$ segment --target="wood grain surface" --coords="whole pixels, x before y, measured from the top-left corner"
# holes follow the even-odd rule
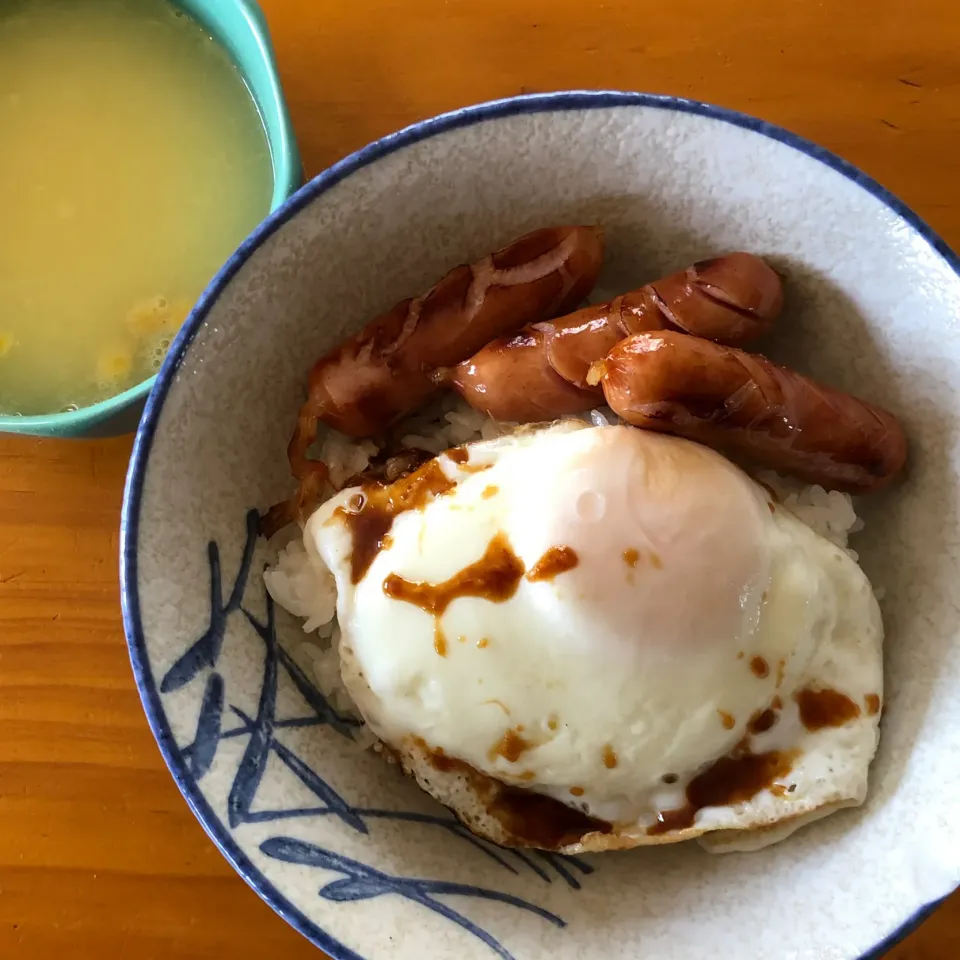
[[[839,0],[673,0],[669,5],[642,0],[361,0],[264,0],[307,170],[310,175],[374,138],[445,109],[524,91],[607,87],[669,93],[709,100],[773,120],[840,153],[895,191],[953,245],[960,248],[960,187],[955,156],[960,137],[960,63],[955,0],[874,0],[868,5]],[[166,771],[143,716],[130,671],[120,620],[117,571],[118,517],[130,438],[74,443],[0,436],[0,957],[32,960],[246,958],[313,958],[320,955],[256,897],[222,859],[189,811]],[[960,897],[956,897],[889,955],[892,960],[956,960],[960,955]]]

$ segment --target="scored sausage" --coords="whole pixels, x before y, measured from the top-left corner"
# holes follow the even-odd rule
[[[685,437],[725,452],[739,453],[757,463],[829,488],[854,493],[870,492],[884,485],[902,469],[906,456],[906,439],[896,418],[880,408],[777,365],[763,357],[673,331],[634,335],[624,340],[591,369],[590,380],[600,384],[610,408],[631,425]]]
[[[491,340],[525,324],[559,315],[577,305],[592,289],[600,269],[603,252],[602,232],[598,227],[568,226],[537,230],[473,264],[455,267],[423,296],[402,301],[391,310],[371,321],[361,332],[320,359],[309,374],[309,412],[335,429],[353,436],[372,436],[421,404],[436,388],[430,376],[436,368],[461,362]]]
[[[437,376],[476,409],[497,420],[530,422],[588,410],[598,402],[599,391],[587,384],[587,371],[623,338],[635,333],[671,328],[732,345],[748,342],[768,331],[783,305],[782,283],[776,272],[757,256],[739,252],[699,262],[662,279],[598,305],[587,307],[561,319],[530,324],[513,337],[496,339],[453,370],[440,371]]]
[[[291,471],[299,486],[293,498],[271,509],[260,525],[267,536],[301,515],[314,504],[327,477],[326,465],[308,458],[307,451],[316,438],[319,421],[354,437],[374,436],[439,390],[434,371],[460,363],[492,339],[531,323],[567,313],[585,299],[597,280],[603,257],[603,230],[596,226],[557,226],[534,231],[471,265],[456,266],[424,295],[398,303],[392,310],[373,319],[360,332],[318,360],[309,374],[307,401],[302,405],[288,451]]]
[[[591,409],[598,404],[598,388],[580,388],[559,375],[550,363],[543,331],[530,326],[514,337],[496,339],[474,357],[441,375],[442,381],[459,393],[471,407],[498,421],[532,422],[549,421],[561,416]]]

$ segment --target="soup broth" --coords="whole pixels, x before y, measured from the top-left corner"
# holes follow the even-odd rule
[[[0,4],[0,336],[0,414],[47,414],[98,402],[155,374],[170,342],[200,292],[236,246],[269,211],[273,180],[268,144],[256,106],[229,55],[192,20],[163,0],[9,0]]]

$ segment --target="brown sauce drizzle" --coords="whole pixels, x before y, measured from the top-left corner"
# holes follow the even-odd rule
[[[777,496],[776,491],[768,484],[762,480],[754,477],[754,482],[756,483],[766,491],[770,499],[768,502],[777,501]]]
[[[658,570],[663,568],[663,562],[660,556],[656,553],[652,553],[650,557],[650,561],[652,566]]]
[[[361,494],[351,499],[351,511],[339,507],[334,514],[340,517],[351,534],[353,546],[351,558],[351,580],[355,584],[361,580],[380,551],[388,543],[387,538],[395,518],[403,512],[419,509],[437,497],[445,494],[455,487],[455,482],[446,477],[436,459],[429,461],[416,471],[388,486],[365,482],[361,489]]]
[[[603,765],[608,769],[613,769],[617,767],[618,763],[618,758],[616,753],[610,744],[606,744],[603,749],[602,756]]]
[[[434,648],[437,654],[442,657],[447,657],[447,643],[445,635],[438,621],[436,621],[434,627]]]
[[[584,788],[579,786],[572,786],[569,791],[571,795],[578,797],[583,796],[585,792]]]
[[[748,722],[747,728],[749,733],[753,735],[757,735],[765,732],[771,729],[777,722],[779,718],[776,710],[771,707],[764,710],[758,710],[753,714]]]
[[[489,499],[496,495],[499,491],[499,487],[495,485],[489,485],[484,488],[481,494],[481,498],[485,500]]]
[[[839,727],[861,715],[860,707],[847,695],[829,688],[820,689],[805,688],[793,694],[798,706],[801,721],[808,731],[815,731],[829,727]]]
[[[445,581],[436,584],[410,581],[392,573],[383,581],[383,590],[390,598],[413,604],[436,616],[440,616],[453,601],[461,597],[479,597],[494,602],[504,602],[514,595],[524,572],[523,563],[514,553],[505,535],[500,531],[492,539],[482,557]]]
[[[625,563],[631,568],[635,568],[639,559],[639,552],[634,548],[629,548],[624,550],[622,556]]]
[[[769,674],[769,666],[766,660],[760,656],[753,656],[750,661],[750,668],[755,676],[762,679],[767,677]]]
[[[549,547],[527,574],[527,579],[531,582],[550,580],[563,573],[575,568],[579,562],[579,558],[573,548],[567,546]]]
[[[489,643],[488,638],[482,638],[477,641],[476,645],[478,649],[483,649],[487,647]]]
[[[775,686],[778,690],[783,682],[785,671],[786,663],[784,659],[779,659],[777,667],[776,680]]]
[[[656,822],[647,828],[648,835],[659,835],[693,826],[697,813],[705,807],[726,806],[748,801],[764,789],[770,788],[791,770],[795,753],[775,751],[753,754],[741,746],[728,756],[720,758],[691,780],[685,792],[687,802],[683,807],[658,813]]]
[[[516,763],[529,749],[533,749],[538,745],[520,736],[521,726],[506,731],[498,742],[492,746],[488,752],[488,758],[492,763],[498,756],[511,763]]]
[[[504,785],[493,799],[488,802],[488,812],[497,819],[506,830],[522,844],[549,850],[577,843],[588,833],[609,834],[613,828],[611,823],[590,816],[582,811],[574,809],[553,798],[521,788]]]
[[[866,711],[868,716],[874,716],[879,712],[881,704],[880,696],[877,694],[866,694],[865,699]]]
[[[341,489],[367,484],[384,485],[393,483],[410,474],[434,457],[433,453],[417,448],[400,448],[390,452],[382,451],[374,456],[365,470],[348,478],[342,485]]]
[[[475,473],[481,472],[493,466],[493,463],[477,464],[469,464],[469,448],[462,446],[458,446],[444,451],[447,458],[458,465],[462,472]]]
[[[736,721],[732,714],[722,710],[717,710],[722,724],[725,729],[730,730],[734,728]]]
[[[426,748],[433,766],[439,771],[459,774],[469,779],[490,815],[499,822],[509,837],[507,842],[550,850],[554,850],[580,841],[585,834],[596,832],[606,834],[612,831],[611,823],[594,818],[555,799],[521,787],[508,785],[481,773],[465,762],[445,755],[442,750],[432,750],[420,740],[421,745]]]
[[[647,828],[647,835],[660,835],[674,831],[685,829],[693,825],[695,815],[697,811],[689,805],[672,810],[659,811],[656,822]]]

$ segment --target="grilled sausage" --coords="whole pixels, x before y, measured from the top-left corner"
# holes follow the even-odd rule
[[[436,388],[430,375],[438,368],[464,361],[492,339],[529,323],[566,313],[584,299],[596,281],[602,258],[602,232],[595,227],[556,227],[535,231],[472,265],[455,267],[424,296],[404,301],[371,322],[358,334],[318,361],[309,375],[309,413],[336,429],[353,436],[373,436],[401,416],[419,406]]]
[[[636,426],[678,435],[723,451],[740,454],[756,463],[796,476],[807,482],[853,493],[865,493],[881,487],[898,473],[906,460],[906,440],[897,419],[882,409],[775,364],[760,356],[670,330],[636,335],[622,341],[591,369],[590,380],[601,384],[607,403],[623,420]]]
[[[597,279],[603,256],[603,229],[592,226],[559,226],[534,231],[471,265],[456,266],[423,296],[405,300],[366,325],[362,331],[320,359],[309,373],[307,400],[302,407],[287,451],[292,473],[300,485],[294,498],[273,508],[260,525],[267,535],[304,513],[315,501],[327,477],[326,467],[306,455],[317,435],[318,421],[356,437],[376,435],[397,419],[419,406],[438,389],[434,375],[437,368],[457,365],[493,339],[527,324],[569,312],[587,296]]]
[[[660,280],[596,306],[587,307],[559,320],[531,324],[514,337],[495,340],[454,369],[437,375],[460,394],[472,407],[498,420],[531,422],[587,410],[598,402],[599,391],[590,389],[586,381],[588,368],[629,334],[666,329],[675,329],[728,344],[746,343],[767,331],[782,308],[782,287],[778,275],[760,258],[747,253],[734,253],[698,263]]]
[[[540,422],[590,409],[599,403],[597,388],[580,388],[559,375],[551,365],[544,330],[528,327],[517,336],[493,341],[473,358],[446,372],[443,376],[444,382],[459,392],[473,408],[499,421]]]

